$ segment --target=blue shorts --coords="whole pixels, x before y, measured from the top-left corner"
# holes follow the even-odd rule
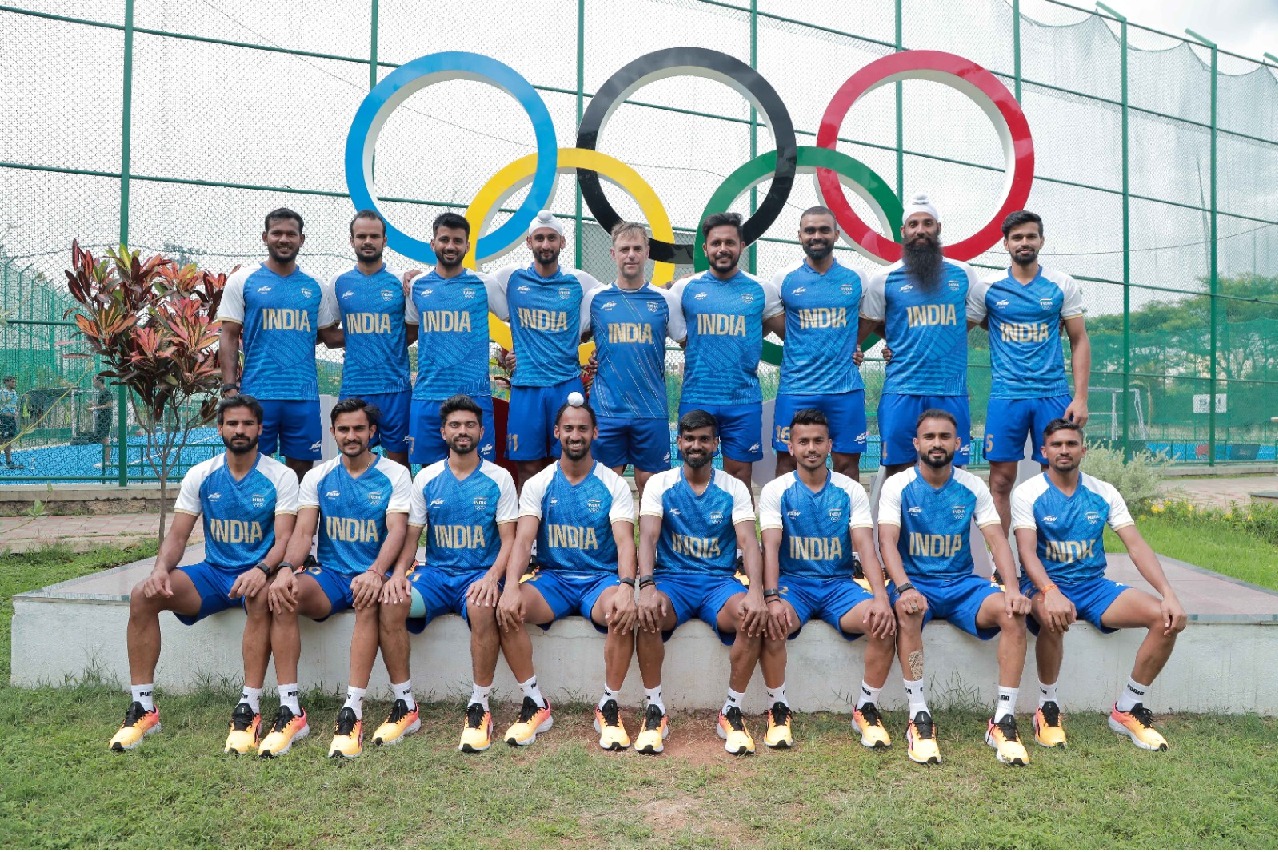
[[[676,627],[694,617],[698,617],[715,631],[724,645],[732,645],[736,634],[721,632],[717,625],[718,614],[733,595],[746,592],[747,588],[732,575],[706,572],[664,572],[659,570],[655,575],[656,588],[670,599],[676,618]]]
[[[668,421],[663,418],[617,418],[599,416],[598,421],[598,436],[592,445],[592,456],[604,466],[612,468],[633,464],[637,470],[655,473],[669,468],[671,460],[670,447],[670,429]]]
[[[525,582],[537,590],[551,609],[553,614],[552,622],[540,625],[544,629],[556,620],[575,614],[581,615],[589,620],[591,611],[603,592],[618,585],[618,576],[612,573],[565,571],[550,569],[539,569]],[[606,632],[606,626],[595,625],[597,629]]]
[[[1027,438],[1033,438],[1033,458],[1041,464],[1048,464],[1041,451],[1044,431],[1051,420],[1062,417],[1073,399],[1070,395],[1056,397],[1025,399],[990,399],[986,416],[984,454],[987,461],[1002,462],[1014,462],[1024,459],[1024,448]]]
[[[1104,626],[1102,622],[1103,614],[1128,587],[1102,576],[1094,579],[1071,584],[1057,584],[1058,588],[1075,607],[1078,619],[1089,622],[1103,633],[1113,633],[1118,629]],[[1021,592],[1031,598],[1038,592],[1026,575],[1021,579]],[[1027,619],[1027,626],[1034,635],[1038,635],[1041,625],[1030,615]]]
[[[682,401],[679,407],[679,417],[693,410],[704,410],[713,416],[717,423],[721,451],[725,458],[742,462],[754,462],[762,459],[762,403],[752,403],[721,405],[705,405]]]
[[[470,586],[485,576],[487,569],[456,571],[418,565],[408,575],[412,603],[407,621],[407,629],[414,634],[421,633],[429,622],[435,618],[450,613],[457,613],[469,622],[466,595]]]
[[[839,394],[813,395],[777,394],[774,414],[773,449],[779,453],[788,453],[789,427],[796,411],[807,408],[821,409],[829,421],[833,452],[843,454],[863,454],[867,447],[867,425],[864,390],[858,390]]]
[[[321,452],[323,437],[318,400],[264,400],[260,400],[264,413],[259,448],[264,455],[271,456],[276,454],[277,450],[286,458],[302,460],[319,460],[323,456]]]
[[[426,400],[412,399],[411,404],[411,449],[410,462],[424,466],[446,458],[449,449],[442,438],[440,408],[444,400]],[[479,443],[479,453],[482,459],[495,461],[495,428],[491,395],[471,397],[481,410],[482,433]]]
[[[924,626],[935,618],[945,620],[966,632],[983,640],[991,639],[999,632],[999,628],[978,628],[976,622],[978,611],[986,598],[1003,590],[989,579],[972,574],[953,582],[932,583],[911,578],[910,583],[927,599],[928,607],[924,615]],[[899,596],[894,585],[889,585],[889,595],[894,608]]]
[[[902,465],[914,463],[918,457],[913,441],[916,435],[918,417],[926,410],[933,408],[941,409],[953,414],[957,421],[957,431],[962,443],[953,460],[954,466],[966,466],[969,462],[971,431],[968,398],[964,396],[932,396],[883,393],[880,399],[877,416],[882,448],[882,464],[887,465]]]
[[[554,438],[555,417],[560,407],[565,403],[572,392],[584,393],[584,388],[579,376],[548,387],[512,387],[507,432],[507,458],[512,461],[532,461],[550,458],[557,458],[560,454],[560,442]]]
[[[407,390],[401,392],[378,394],[354,394],[350,396],[362,399],[369,404],[376,406],[380,413],[380,417],[376,433],[369,445],[375,447],[380,446],[389,452],[406,452],[409,447],[409,426],[411,391]]]
[[[179,621],[187,625],[192,625],[204,618],[222,611],[238,607],[243,608],[245,604],[244,598],[233,599],[229,597],[229,592],[239,576],[247,570],[258,570],[254,568],[242,569],[227,569],[213,566],[206,562],[201,562],[179,567],[175,570],[185,572],[194,584],[201,599],[201,605],[197,615],[191,616],[175,613]]]
[[[781,574],[779,588],[781,598],[793,607],[798,617],[798,626],[788,639],[798,636],[806,622],[816,615],[836,629],[846,639],[856,639],[863,634],[847,633],[840,626],[840,619],[861,602],[873,599],[873,595],[867,592],[850,577],[840,577],[825,579],[804,577],[791,574]]]
[[[305,569],[304,573],[312,577],[318,584],[330,603],[329,614],[316,621],[323,621],[336,614],[353,607],[353,594],[350,583],[362,571],[348,572],[333,568],[316,565]]]

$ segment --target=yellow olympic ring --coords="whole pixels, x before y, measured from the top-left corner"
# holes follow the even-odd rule
[[[584,169],[597,172],[636,200],[652,231],[652,238],[669,242],[674,240],[673,226],[663,204],[652,188],[632,167],[610,156],[594,150],[577,148],[559,148],[557,173]],[[503,201],[533,178],[539,156],[535,153],[514,161],[494,174],[476,195],[464,214],[475,233],[482,233]],[[492,340],[508,350],[513,346],[509,325],[490,313],[489,326]],[[652,283],[656,286],[668,285],[674,279],[675,265],[669,262],[654,262]],[[593,351],[594,343],[587,343],[579,347],[579,358],[584,365]],[[464,260],[464,266],[476,269],[476,240]],[[512,246],[508,245],[495,249],[489,257],[501,254]]]

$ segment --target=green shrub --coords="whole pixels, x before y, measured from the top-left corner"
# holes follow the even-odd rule
[[[1104,447],[1091,447],[1082,462],[1083,471],[1112,485],[1120,492],[1133,516],[1146,515],[1160,493],[1159,486],[1168,463],[1166,456],[1142,452],[1134,454],[1131,460],[1125,461],[1122,452]]]

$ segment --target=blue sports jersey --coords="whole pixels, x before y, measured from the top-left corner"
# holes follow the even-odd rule
[[[410,498],[409,525],[426,528],[425,566],[455,572],[466,572],[489,569],[498,557],[501,545],[499,526],[517,521],[518,507],[514,483],[509,472],[487,460],[463,479],[458,480],[445,459],[423,468],[413,482]]]
[[[967,321],[980,322],[984,317],[984,308],[978,297],[979,283],[969,265],[946,259],[942,265],[941,279],[935,290],[927,290],[898,262],[872,277],[866,287],[861,309],[862,316],[885,324],[884,339],[892,351],[892,358],[886,367],[883,393],[923,396],[967,396]]]
[[[1011,501],[1013,531],[1021,529],[1035,530],[1037,540],[1036,552],[1051,581],[1062,584],[1073,584],[1103,577],[1106,566],[1106,558],[1103,543],[1103,528],[1108,523],[1115,531],[1134,523],[1122,497],[1112,485],[1086,474],[1080,474],[1078,486],[1072,496],[1066,496],[1044,473],[1024,482],[1013,491]]]
[[[773,480],[764,486],[760,496],[759,517],[761,530],[778,529],[782,531],[779,564],[782,577],[790,575],[820,579],[850,578],[853,572],[851,529],[856,528],[873,529],[868,498],[864,489],[859,483],[839,473],[830,471],[821,490],[814,492],[793,472]]]
[[[298,507],[316,507],[319,511],[317,558],[323,568],[351,575],[365,571],[375,562],[386,538],[388,513],[408,513],[411,482],[407,468],[389,459],[379,456],[374,464],[354,478],[346,469],[340,455],[307,472],[301,481]]]
[[[295,514],[298,506],[298,485],[296,476],[288,467],[272,458],[259,454],[253,468],[238,482],[226,466],[226,454],[222,453],[191,468],[183,478],[173,511],[202,517],[205,540],[205,562],[215,567],[231,570],[244,570],[261,561],[275,544],[274,519],[277,514]]]
[[[340,393],[341,398],[370,394],[400,393],[410,388],[405,330],[405,298],[399,277],[384,266],[374,274],[366,275],[356,267],[336,277],[330,286],[336,300],[344,334],[345,352]]]
[[[637,418],[667,418],[668,412],[665,378],[665,342],[667,337],[679,342],[685,335],[682,313],[671,291],[646,284],[638,290],[624,290],[614,283],[595,290],[586,296],[584,312],[589,318],[589,327],[596,345],[598,369],[591,391],[591,403],[599,416]]]
[[[517,363],[511,381],[514,387],[549,387],[581,376],[577,352],[582,330],[590,320],[583,313],[584,295],[603,285],[583,271],[561,267],[550,277],[541,277],[532,266],[524,268],[509,267],[498,271],[494,277],[503,288],[509,308],[511,332]]]
[[[782,271],[773,279],[786,314],[786,330],[778,394],[811,395],[839,394],[865,389],[859,369],[852,360],[857,343],[862,287],[861,275],[836,261],[826,273],[819,273],[805,260],[798,265]]]
[[[565,477],[557,460],[526,482],[520,495],[519,514],[538,518],[537,557],[541,569],[577,572],[617,573],[618,553],[611,525],[619,520],[634,524],[634,505],[628,484],[610,469],[597,463],[585,479],[574,485]]]
[[[317,400],[319,396],[315,352],[318,329],[338,323],[337,309],[331,293],[314,278],[297,267],[288,277],[281,277],[261,263],[240,269],[229,278],[223,292],[218,319],[241,323],[244,358],[241,392],[266,400]]]
[[[489,372],[489,311],[503,319],[507,318],[506,302],[500,286],[489,276],[465,270],[455,277],[445,279],[434,269],[412,281],[411,299],[405,310],[405,322],[418,326],[418,371],[413,390],[413,400],[440,401],[457,394],[481,397],[491,396]]]
[[[936,583],[955,582],[973,574],[974,567],[970,546],[970,524],[974,520],[979,528],[1000,522],[987,486],[977,477],[963,469],[954,468],[950,479],[937,490],[924,480],[915,466],[891,476],[882,486],[877,523],[900,527],[898,548],[906,573],[911,578]]]
[[[681,403],[719,405],[761,403],[762,397],[757,371],[762,351],[763,321],[783,312],[779,297],[771,282],[764,284],[741,270],[724,282],[708,271],[677,281],[671,288],[682,310],[687,329],[687,342]]]
[[[641,504],[641,516],[660,517],[662,524],[656,554],[656,570],[665,573],[719,573],[731,576],[734,572],[737,538],[734,524],[744,521],[753,522],[755,517],[750,492],[742,482],[720,470],[714,470],[711,481],[699,497],[688,483],[682,466],[655,474],[646,485]]]
[[[979,293],[988,319],[991,371],[991,399],[1024,399],[1066,396],[1070,394],[1064,366],[1060,326],[1063,320],[1081,316],[1084,312],[1080,288],[1069,275],[1040,267],[1039,273],[1030,283],[1022,285],[1006,270],[981,282]]]

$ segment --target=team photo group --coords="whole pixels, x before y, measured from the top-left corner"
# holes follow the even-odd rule
[[[423,724],[411,680],[410,638],[437,617],[456,612],[469,626],[473,687],[461,720],[460,751],[483,752],[496,738],[489,700],[500,657],[517,680],[523,701],[499,739],[528,747],[555,722],[536,667],[530,629],[580,614],[600,632],[605,676],[593,717],[601,749],[662,753],[675,711],[661,691],[666,643],[686,620],[701,619],[728,648],[729,677],[715,729],[729,754],[754,754],[753,726],[771,749],[795,744],[786,678],[788,643],[814,618],[863,647],[864,671],[825,673],[853,694],[852,732],[866,748],[890,748],[898,735],[911,762],[942,761],[925,685],[925,626],[935,618],[994,645],[998,697],[982,736],[1002,764],[1029,765],[1029,742],[1062,749],[1067,743],[1058,678],[1070,625],[1146,631],[1107,725],[1142,750],[1166,750],[1145,700],[1187,621],[1185,612],[1115,487],[1082,472],[1090,365],[1085,294],[1068,274],[1039,264],[1044,221],[1029,211],[1013,212],[1001,225],[1009,265],[984,276],[942,254],[942,216],[928,196],[918,194],[903,210],[903,260],[865,276],[835,259],[839,230],[829,209],[813,206],[798,217],[795,262],[765,279],[742,271],[742,218],[716,213],[699,224],[708,269],[661,288],[648,282],[649,231],[625,221],[611,229],[612,284],[560,263],[566,226],[545,210],[527,228],[531,265],[483,273],[466,269],[472,223],[446,212],[432,223],[433,269],[400,271],[385,266],[386,224],[374,211],[359,211],[349,224],[354,266],[326,282],[299,267],[305,237],[302,216],[283,207],[265,215],[265,259],[230,276],[219,307],[222,390],[216,425],[226,451],[187,472],[152,572],[131,591],[127,641],[132,697],[111,749],[132,750],[162,727],[154,686],[165,610],[187,625],[231,607],[244,610],[244,688],[231,713],[225,752],[278,758],[311,731],[300,697],[301,617],[318,622],[353,609],[347,694],[325,755],[343,759],[398,742]],[[989,484],[968,471],[972,430],[967,382],[969,330],[988,331],[992,387],[982,435]],[[876,413],[883,478],[873,505],[860,479],[869,436],[861,351],[882,338],[886,374]],[[510,402],[501,445],[492,394],[489,313],[510,325]],[[768,334],[784,341],[772,430],[765,435],[759,363]],[[322,423],[316,345],[345,349],[339,400]],[[1104,527],[1114,530],[1154,595],[1107,579]],[[391,686],[390,710],[365,734],[365,696],[379,651]],[[1023,741],[1015,717],[1031,632],[1039,702]],[[666,364],[667,345],[684,348],[673,457]],[[909,707],[897,720],[879,708],[895,660]],[[637,719],[623,718],[622,687],[636,661],[644,693]],[[742,700],[757,667],[768,695],[763,719],[747,719]],[[280,696],[274,719],[262,719],[262,691],[272,662]],[[750,482],[769,440],[777,466],[756,496]],[[180,565],[197,520],[203,520],[204,560]],[[1043,472],[1016,484],[1027,446]],[[978,574],[972,549],[989,549],[994,575]],[[321,462],[326,427],[340,452]],[[583,385],[582,342],[594,343]],[[406,353],[417,342],[414,378]]]

